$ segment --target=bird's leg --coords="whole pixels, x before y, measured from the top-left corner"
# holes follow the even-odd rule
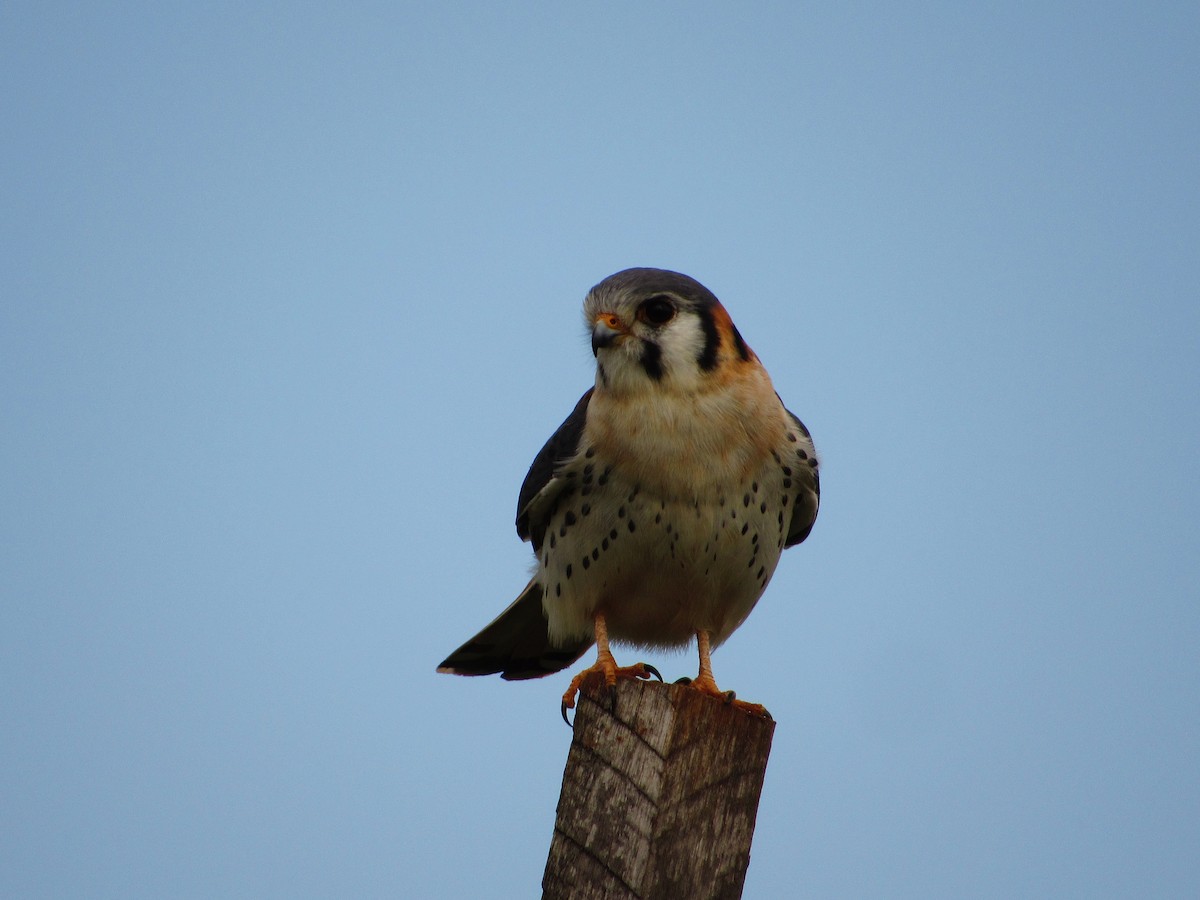
[[[699,671],[697,677],[689,683],[691,687],[732,705],[752,715],[770,719],[768,711],[760,704],[737,700],[733,691],[720,691],[713,676],[711,664],[711,638],[706,630],[701,629],[696,632],[699,657]]]
[[[562,712],[564,720],[567,720],[566,711],[575,707],[577,694],[584,680],[595,674],[602,674],[608,687],[612,689],[615,703],[615,685],[618,678],[635,678],[648,679],[655,676],[661,681],[662,677],[654,667],[644,663],[639,663],[626,667],[618,667],[609,647],[606,619],[602,613],[597,612],[594,616],[594,626],[597,649],[597,659],[593,665],[574,676],[562,698]]]

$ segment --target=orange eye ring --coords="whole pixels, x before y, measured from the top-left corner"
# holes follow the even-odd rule
[[[596,323],[602,323],[614,331],[624,332],[627,330],[619,317],[613,313],[603,313],[596,318]]]

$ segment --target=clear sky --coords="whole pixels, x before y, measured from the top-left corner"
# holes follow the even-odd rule
[[[532,558],[513,529],[517,491],[533,456],[593,378],[579,307],[590,285],[631,264],[675,268],[697,277],[720,297],[823,453],[821,516],[808,542],[788,552],[757,610],[713,660],[720,684],[769,707],[777,719],[746,897],[1179,897],[1200,895],[1200,59],[1197,3],[976,3],[248,4],[9,2],[0,11],[0,895],[9,898],[535,897],[570,737],[557,712],[566,675],[521,684],[435,675],[435,664],[518,594]],[[695,673],[693,656],[645,654],[671,678]]]

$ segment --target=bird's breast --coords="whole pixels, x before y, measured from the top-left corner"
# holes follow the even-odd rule
[[[784,439],[783,409],[764,372],[754,377],[721,385],[721,389],[692,395],[675,394],[616,396],[597,391],[591,401],[583,439],[633,483],[666,499],[684,500],[730,490],[750,481]]]
[[[729,396],[702,399],[686,410],[673,403],[644,403],[638,409],[592,397],[580,453],[557,474],[564,486],[548,516],[548,529],[538,558],[551,634],[558,640],[587,634],[594,611],[604,611],[612,637],[637,644],[679,645],[687,642],[699,627],[709,631],[718,645],[748,614],[770,580],[783,548],[795,490],[783,472],[775,446],[786,438],[782,406],[771,391],[769,404],[732,403]]]

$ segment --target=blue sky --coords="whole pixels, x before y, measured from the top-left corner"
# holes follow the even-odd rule
[[[1179,897],[1200,894],[1200,490],[1195,472],[1200,365],[1200,12],[1194,3],[1033,4],[351,4],[6,4],[0,14],[0,410],[0,895],[17,897],[526,897],[537,894],[570,736],[557,714],[566,676],[520,684],[434,675],[435,664],[517,595],[532,559],[512,528],[517,490],[533,456],[593,378],[579,307],[590,285],[631,264],[684,270],[714,289],[822,450],[823,511],[810,540],[787,554],[756,612],[713,659],[718,680],[777,716],[746,897]],[[670,678],[694,672],[692,655],[647,655]]]

